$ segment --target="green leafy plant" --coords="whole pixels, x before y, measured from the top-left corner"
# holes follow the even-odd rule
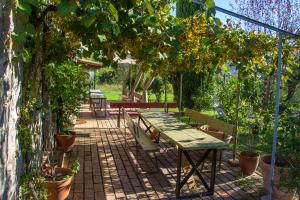
[[[41,200],[45,200],[47,199],[48,193],[47,189],[45,186],[45,178],[41,175],[40,175],[36,169],[34,169],[30,171],[32,172],[27,173],[23,173],[21,177],[20,192],[20,194],[21,198],[30,200],[34,200],[38,199]]]
[[[61,64],[57,64],[53,63],[49,64],[47,68],[47,74],[49,78],[50,86],[50,92],[52,103],[52,108],[56,116],[56,124],[58,132],[64,131],[64,129],[68,129],[72,124],[72,117],[76,116],[79,111],[81,101],[87,94],[88,84],[88,75],[83,71],[82,67],[74,65],[72,62],[68,61]]]
[[[300,183],[300,139],[300,104],[299,103],[295,104],[290,104],[286,106],[286,108],[280,117],[280,122],[278,132],[277,157],[284,158],[287,163],[286,169],[287,171],[281,173],[284,173],[280,181],[279,186],[291,190],[297,189],[299,193]]]
[[[149,91],[155,95],[157,103],[158,102],[162,101],[161,100],[162,94],[164,91],[164,83],[162,79],[160,78],[155,78],[151,85],[149,89]]]
[[[71,165],[70,167],[71,171],[75,174],[79,172],[80,168],[80,164],[79,160],[75,160]]]

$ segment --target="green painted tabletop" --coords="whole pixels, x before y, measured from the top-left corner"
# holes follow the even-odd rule
[[[148,123],[150,124],[155,128],[159,130],[164,138],[169,141],[177,145],[181,148],[185,150],[190,150],[211,149],[226,149],[230,146],[224,142],[201,131],[197,129],[193,128],[189,125],[180,121],[174,117],[166,113],[161,111],[157,111],[140,109],[138,111],[140,116]]]

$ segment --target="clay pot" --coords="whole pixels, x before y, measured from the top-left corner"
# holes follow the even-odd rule
[[[64,152],[68,152],[71,151],[75,144],[76,133],[73,131],[72,130],[71,134],[67,135],[57,134],[55,134],[55,137],[59,145],[59,146],[63,148]]]
[[[71,188],[71,184],[73,179],[73,174],[70,169],[66,168],[56,168],[55,171],[57,173],[62,173],[67,175],[71,175],[67,178],[59,181],[45,181],[46,186],[48,191],[48,200],[63,200],[67,199]]]
[[[269,184],[271,169],[271,155],[268,155],[261,157],[259,165],[261,167],[262,171],[264,186],[267,192],[268,191],[269,193]],[[286,190],[282,189],[278,189],[275,185],[273,188],[273,194],[272,194],[275,199],[282,200],[291,200],[294,198],[295,194],[295,192],[290,192]],[[278,159],[276,162],[275,168],[274,171],[274,175],[273,179],[275,184],[278,184],[280,179],[280,176],[284,174],[286,170],[284,170],[284,167],[286,167],[286,161],[285,161],[282,159]],[[283,169],[283,172],[279,172],[282,171],[279,169]]]
[[[256,170],[258,166],[259,162],[259,157],[260,157],[258,153],[254,152],[248,152],[244,151],[246,152],[241,152],[239,158],[239,164],[241,169],[243,173],[243,174],[248,176],[254,173]]]

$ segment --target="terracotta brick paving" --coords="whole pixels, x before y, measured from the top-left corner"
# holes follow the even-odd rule
[[[64,166],[68,165],[77,159],[80,161],[81,167],[80,171],[75,177],[70,197],[70,199],[78,200],[131,199],[175,199],[176,171],[176,165],[177,157],[175,148],[165,141],[160,142],[161,149],[157,156],[157,160],[159,168],[159,172],[154,173],[155,167],[155,157],[146,153],[140,148],[136,148],[134,140],[127,130],[125,131],[123,119],[121,122],[121,128],[117,129],[117,118],[107,115],[107,118],[99,117],[96,119],[91,111],[89,111],[88,106],[84,105],[81,110],[80,118],[87,122],[76,126],[77,135],[76,144],[72,152],[67,154],[64,161]],[[237,181],[242,177],[239,168],[232,168],[223,161],[221,170],[217,172],[216,179],[215,193],[214,197],[202,197],[197,199],[234,200],[242,200],[259,199],[262,193],[262,181],[259,174],[255,174],[247,178],[250,181]],[[183,187],[182,192],[187,193],[201,191],[205,188],[195,179],[190,179],[188,186]],[[204,178],[209,180],[210,163],[206,162],[204,169]],[[193,156],[199,155],[199,152],[195,152]]]

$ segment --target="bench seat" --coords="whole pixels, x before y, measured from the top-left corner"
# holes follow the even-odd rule
[[[123,114],[118,112],[119,111],[109,111],[109,114],[112,115],[118,115]],[[138,116],[138,112],[133,111],[131,112],[126,112],[131,116]]]
[[[134,123],[136,132],[135,136],[137,141],[144,151],[149,152],[157,152],[159,151],[159,147],[158,144],[153,142],[152,140],[138,124]]]

